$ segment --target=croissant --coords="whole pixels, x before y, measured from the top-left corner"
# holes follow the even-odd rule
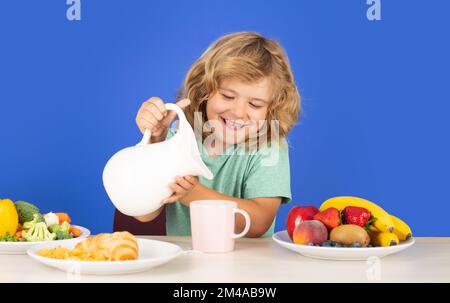
[[[138,258],[138,246],[136,238],[130,233],[125,231],[123,232],[117,232],[110,234],[102,233],[84,240],[76,245],[74,249],[74,254],[83,256],[83,259],[88,259],[102,261],[110,261],[133,260]]]

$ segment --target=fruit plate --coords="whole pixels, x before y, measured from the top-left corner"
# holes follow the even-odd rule
[[[45,257],[38,255],[37,251],[44,248],[54,248],[60,245],[72,250],[79,241],[73,241],[69,243],[50,243],[35,245],[27,251],[28,255],[37,261],[45,265],[73,274],[102,275],[109,275],[128,274],[142,272],[171,261],[185,252],[178,246],[174,244],[161,241],[146,239],[138,239],[139,255],[138,259],[134,260],[120,261],[90,261],[68,260],[62,260]]]
[[[16,254],[26,254],[28,249],[37,244],[56,243],[60,244],[63,243],[69,243],[75,241],[79,239],[84,239],[90,235],[90,231],[86,228],[76,225],[72,225],[77,228],[81,231],[80,236],[74,239],[58,240],[51,241],[33,242],[0,242],[0,255],[5,254],[9,255]]]
[[[296,244],[292,242],[286,230],[275,233],[272,237],[273,240],[281,246],[307,257],[319,259],[352,261],[361,260],[365,261],[372,257],[376,257],[380,258],[397,253],[413,245],[415,242],[414,238],[408,239],[410,240],[400,242],[399,245],[384,247],[351,248],[343,247],[330,247],[312,246]]]

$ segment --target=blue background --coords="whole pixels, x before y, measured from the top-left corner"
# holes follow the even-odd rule
[[[0,197],[36,202],[43,211],[67,211],[76,223],[89,227],[94,233],[112,231],[113,208],[104,191],[101,180],[102,169],[110,156],[119,149],[137,143],[141,136],[133,120],[142,101],[153,95],[172,101],[189,67],[210,43],[225,33],[247,30],[258,31],[281,42],[287,50],[303,100],[303,114],[299,123],[290,135],[293,203],[280,207],[276,229],[283,229],[287,213],[294,204],[315,205],[334,195],[356,195],[371,199],[409,223],[417,236],[449,236],[448,214],[450,210],[448,195],[450,146],[448,133],[450,52],[448,34],[450,5],[448,1],[382,1],[382,20],[373,22],[366,20],[366,0],[342,1],[231,1],[116,1],[82,0],[82,21],[67,21],[65,1],[9,1],[0,4]]]

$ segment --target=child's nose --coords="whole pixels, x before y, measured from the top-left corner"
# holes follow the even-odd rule
[[[246,102],[240,101],[234,102],[233,113],[236,117],[236,119],[244,119],[246,115]]]

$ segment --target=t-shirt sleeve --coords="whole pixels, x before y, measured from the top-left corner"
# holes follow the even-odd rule
[[[247,171],[243,186],[243,194],[245,199],[249,199],[261,197],[281,197],[283,205],[291,201],[290,174],[290,170],[288,145],[284,137],[279,144],[273,144],[270,146],[265,147],[255,153]]]
[[[166,140],[172,137],[176,134],[176,130],[172,129],[173,128],[168,128],[168,131],[166,135]]]

